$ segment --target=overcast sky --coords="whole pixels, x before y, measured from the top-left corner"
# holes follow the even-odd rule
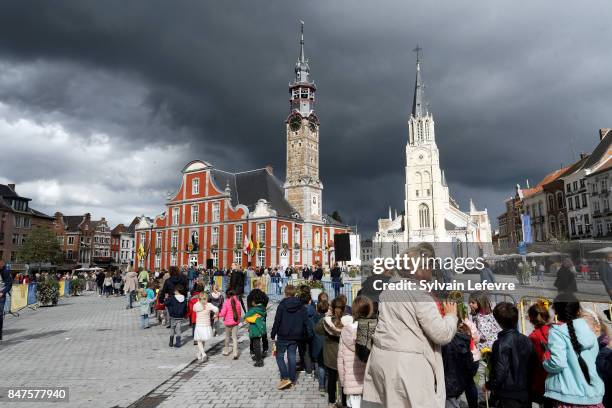
[[[163,211],[166,194],[179,188],[181,167],[192,159],[203,159],[224,170],[239,171],[273,165],[276,176],[285,179],[285,120],[289,112],[288,89],[298,54],[298,20],[305,20],[306,52],[317,88],[317,113],[321,122],[320,156],[324,211],[338,210],[346,222],[372,232],[378,218],[386,215],[388,206],[403,207],[405,149],[415,70],[414,45],[423,47],[422,69],[428,100],[436,122],[436,139],[452,194],[465,210],[471,196],[479,208],[486,207],[493,223],[516,184],[535,183],[546,173],[575,159],[581,151],[590,152],[597,143],[599,127],[611,127],[612,73],[612,8],[607,0],[578,3],[551,1],[284,1],[57,1],[49,2],[4,2],[0,4],[0,183],[16,183],[18,193],[32,198],[33,207],[48,213],[80,214],[89,211],[96,217],[106,216],[113,224],[130,221],[137,214],[155,215]]]

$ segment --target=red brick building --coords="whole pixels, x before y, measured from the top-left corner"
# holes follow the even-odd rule
[[[93,265],[93,264],[105,267],[110,266],[111,260],[110,241],[111,235],[111,231],[105,217],[98,220],[92,220],[90,213],[74,216],[66,216],[59,212],[55,213],[54,229],[65,257],[66,264],[70,267],[78,263],[85,266]]]
[[[203,264],[210,258],[217,267],[226,268],[232,264],[270,266],[328,265],[334,261],[333,238],[336,233],[348,232],[348,227],[340,224],[323,212],[323,184],[319,176],[319,147],[320,123],[315,111],[316,86],[310,75],[309,60],[305,57],[303,27],[299,55],[295,68],[295,78],[289,85],[289,113],[285,122],[286,136],[286,176],[283,183],[273,175],[271,167],[244,172],[232,173],[214,168],[210,163],[198,160],[188,163],[182,171],[182,181],[177,193],[166,203],[166,212],[152,220],[143,216],[136,229],[137,264],[150,270],[165,269],[172,265],[181,266],[192,263]],[[247,255],[243,250],[245,237],[255,245],[255,250]]]
[[[136,229],[137,264],[150,270],[167,269],[170,265],[183,266],[192,263],[205,264],[207,259],[212,259],[216,267],[227,268],[234,262],[246,267],[249,263],[259,266],[295,266],[318,263],[328,265],[334,262],[333,238],[336,233],[347,232],[347,228],[325,214],[319,224],[306,223],[285,198],[282,184],[272,173],[270,168],[237,173],[230,173],[216,169],[209,163],[201,161],[192,161],[184,167],[181,186],[175,196],[168,201],[166,211],[153,219],[142,217]],[[244,250],[245,237],[253,242],[255,250],[247,255]]]

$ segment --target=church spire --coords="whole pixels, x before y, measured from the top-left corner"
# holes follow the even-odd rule
[[[412,112],[412,116],[417,117],[422,117],[427,115],[428,111],[424,95],[424,87],[421,76],[420,65],[420,61],[422,48],[418,46],[412,51],[416,52],[417,57],[416,64],[416,75],[415,82],[413,103]]]
[[[304,45],[304,22],[300,21],[301,28],[300,45],[300,53],[297,61],[295,69],[296,78],[295,82],[302,83],[311,83],[309,76],[309,69],[308,60],[305,56]]]

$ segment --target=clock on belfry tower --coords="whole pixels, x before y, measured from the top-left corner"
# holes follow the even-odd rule
[[[286,121],[287,165],[286,177],[284,186],[286,199],[299,213],[304,220],[320,221],[322,212],[321,204],[323,186],[319,178],[319,121],[314,111],[316,85],[310,78],[309,65],[304,53],[304,23],[301,22],[300,52],[295,69],[295,80],[289,84],[290,102],[290,113]]]

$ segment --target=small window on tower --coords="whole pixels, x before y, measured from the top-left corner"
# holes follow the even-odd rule
[[[306,88],[301,90],[301,98],[307,99],[309,95],[309,90]]]

